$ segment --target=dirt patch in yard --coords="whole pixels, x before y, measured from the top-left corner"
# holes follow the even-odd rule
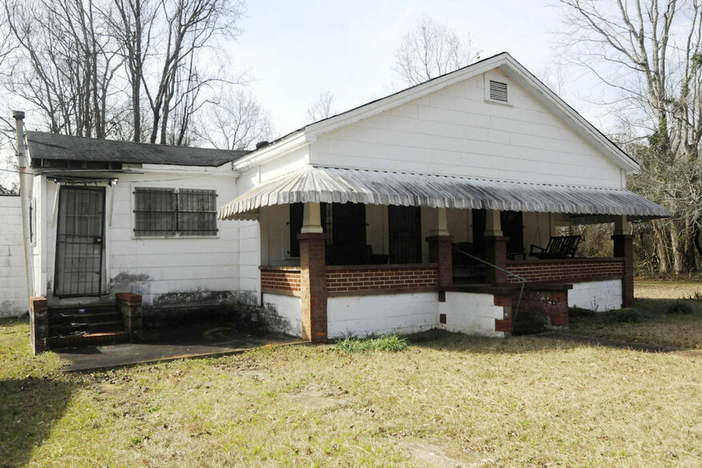
[[[290,396],[290,399],[294,402],[306,408],[312,409],[327,410],[344,407],[348,405],[348,400],[333,394],[319,390],[314,390],[299,394]]]
[[[417,460],[428,463],[430,466],[438,468],[464,468],[484,466],[489,461],[483,461],[477,456],[471,456],[464,454],[448,453],[439,446],[424,442],[404,442],[401,444],[411,457]]]

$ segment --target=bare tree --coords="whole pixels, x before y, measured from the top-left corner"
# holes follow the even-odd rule
[[[144,87],[152,113],[152,124],[150,142],[166,143],[167,139],[170,114],[174,109],[175,93],[183,74],[182,70],[193,66],[196,56],[207,47],[215,36],[222,35],[234,36],[239,32],[235,25],[241,14],[242,3],[236,0],[160,0],[159,8],[165,21],[164,41],[158,46],[163,52],[160,76],[155,86],[151,86],[144,80]],[[199,79],[197,89],[206,85],[212,81]]]
[[[334,113],[332,109],[333,95],[330,89],[325,90],[327,91],[321,93],[315,101],[308,106],[307,111],[307,117],[310,122],[314,122],[325,119],[333,115]]]
[[[250,93],[238,89],[238,91],[224,94],[210,104],[200,124],[198,136],[217,148],[235,150],[251,149],[257,142],[268,140],[273,137],[273,128],[269,114]]]
[[[7,2],[5,8],[11,32],[17,42],[18,52],[12,58],[8,84],[11,91],[43,111],[48,119],[51,131],[74,135],[103,138],[110,132],[110,95],[114,76],[120,64],[109,38],[99,25],[98,13],[92,0],[42,0],[37,3]]]
[[[700,0],[680,1],[637,0],[606,2],[595,0],[561,0],[569,29],[564,35],[574,60],[590,69],[615,95],[619,114],[626,117],[632,139],[627,149],[641,162],[642,174],[632,180],[634,188],[668,207],[674,215],[672,219],[654,222],[652,231],[656,239],[656,251],[651,253],[661,271],[683,272],[697,267],[697,253],[702,254],[699,237],[702,230],[702,169],[699,158],[702,133],[702,10]]]
[[[8,13],[6,9],[0,11],[0,70],[3,64],[3,63],[15,47],[12,38],[12,34],[10,30],[9,24]]]
[[[146,60],[150,50],[152,28],[156,17],[157,9],[156,0],[113,0],[114,9],[108,9],[107,20],[111,33],[119,45],[119,51],[126,68],[126,74],[130,87],[129,92],[131,115],[132,119],[131,126],[133,130],[131,139],[136,142],[140,142],[142,138],[142,128],[141,105],[142,85],[145,79]]]
[[[221,84],[239,80],[222,71],[228,68],[220,61],[219,68],[207,66],[207,53],[239,33],[236,25],[243,7],[242,0],[7,0],[1,19],[7,18],[16,49],[7,53],[6,87],[12,93],[41,111],[51,131],[71,135],[102,137],[110,136],[142,141],[146,132],[150,142],[185,144],[193,137],[193,118]]]
[[[457,34],[445,26],[437,23],[425,15],[417,28],[406,35],[395,53],[395,66],[397,74],[409,85],[415,85],[450,72],[467,65],[475,59],[478,54],[473,47],[472,40],[469,36],[464,40]]]

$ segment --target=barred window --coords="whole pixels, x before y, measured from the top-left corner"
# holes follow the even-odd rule
[[[217,234],[216,213],[216,192],[211,190],[170,189],[157,188],[136,188],[134,193],[135,197],[135,226],[134,231],[137,236],[204,236]]]

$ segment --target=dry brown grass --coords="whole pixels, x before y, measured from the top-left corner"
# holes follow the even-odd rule
[[[635,283],[635,297],[647,299],[680,299],[694,297],[698,294],[702,294],[702,282],[686,281],[667,281],[645,280],[637,280]]]
[[[583,316],[572,312],[569,331],[576,334],[631,342],[690,349],[702,349],[702,301],[699,297],[702,293],[702,283],[695,282],[647,281],[636,281],[635,286],[636,307],[622,311],[608,312]],[[690,314],[670,314],[670,309],[680,305],[690,310]]]
[[[60,374],[54,357],[33,358],[26,353],[26,324],[0,324],[0,350],[9,342],[18,357],[9,368],[4,360],[0,369],[0,466],[222,467],[226,466],[531,467],[583,466],[592,467],[696,467],[702,465],[702,368],[699,359],[679,354],[653,354],[530,337],[496,340],[438,333],[420,336],[407,350],[397,353],[374,352],[343,354],[327,346],[270,347],[230,357],[172,362],[90,374]]]

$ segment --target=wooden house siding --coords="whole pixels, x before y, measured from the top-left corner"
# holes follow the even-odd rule
[[[429,95],[319,137],[312,145],[311,163],[325,166],[455,175],[508,180],[621,188],[624,181],[620,169],[569,127],[568,123],[558,117],[523,89],[504,76],[510,87],[511,104],[505,105],[485,101],[482,75],[448,87]]]

